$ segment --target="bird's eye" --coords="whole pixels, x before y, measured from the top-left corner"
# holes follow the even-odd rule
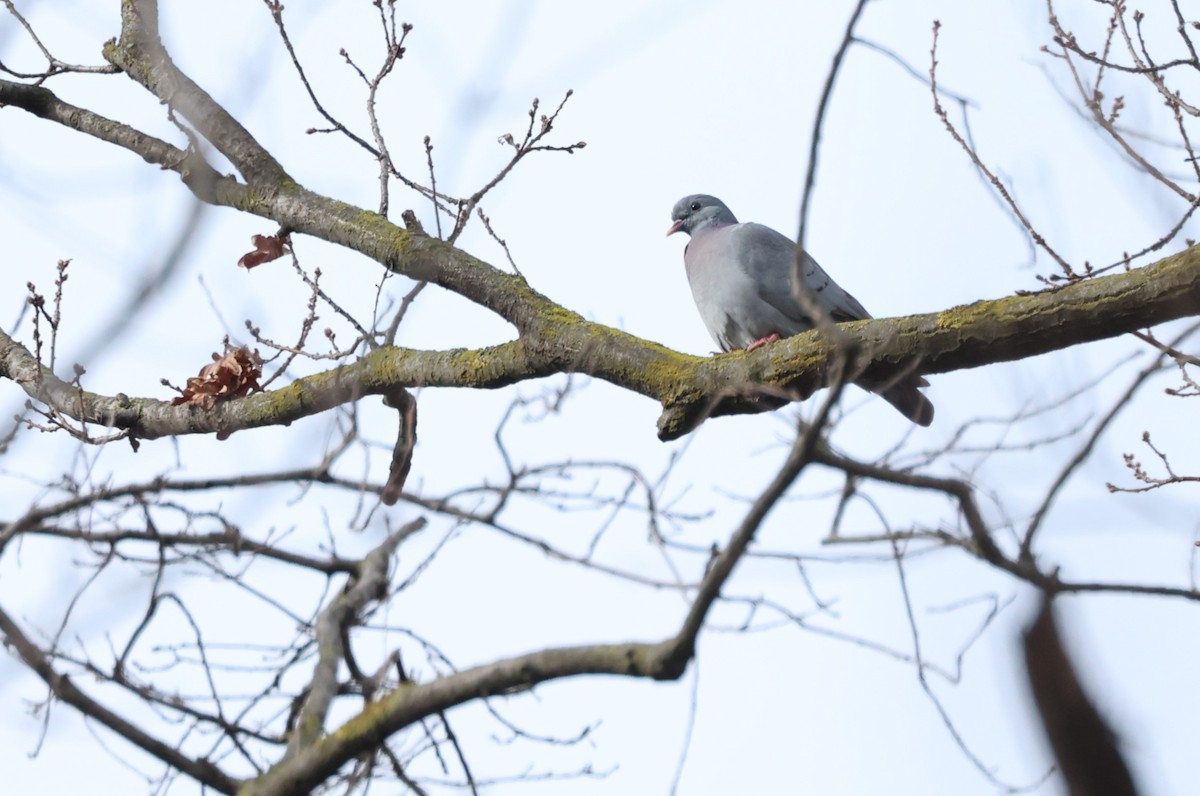
[[[697,211],[701,209],[701,204],[697,201],[692,203],[690,207],[691,211]]]

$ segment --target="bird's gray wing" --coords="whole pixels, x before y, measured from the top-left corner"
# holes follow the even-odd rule
[[[737,226],[736,258],[740,266],[748,273],[758,286],[759,294],[762,299],[797,324],[798,329],[788,331],[793,334],[812,328],[812,322],[796,298],[792,288],[792,278],[797,247],[793,241],[775,230],[760,224],[746,223]],[[854,297],[839,286],[806,252],[803,256],[801,279],[810,296],[837,322],[865,319],[872,317]]]

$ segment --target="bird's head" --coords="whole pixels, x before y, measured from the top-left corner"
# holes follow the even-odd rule
[[[715,197],[703,194],[693,194],[680,199],[673,207],[671,215],[674,222],[668,230],[667,236],[682,231],[690,236],[711,224],[722,226],[737,223],[737,219],[725,204]]]

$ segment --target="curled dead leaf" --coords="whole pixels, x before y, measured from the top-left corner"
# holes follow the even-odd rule
[[[262,360],[257,351],[250,351],[246,346],[228,347],[224,356],[213,353],[213,362],[201,368],[198,376],[190,377],[180,395],[172,400],[172,405],[190,404],[211,411],[218,400],[241,397],[262,389],[258,381],[262,374]]]
[[[242,256],[238,262],[239,267],[250,269],[262,264],[275,260],[291,252],[289,234],[274,236],[252,235],[252,242],[256,249]]]

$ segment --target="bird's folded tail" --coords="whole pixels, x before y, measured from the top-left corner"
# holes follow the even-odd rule
[[[918,388],[929,384],[919,376],[911,375],[877,393],[884,399],[912,422],[921,426],[930,426],[934,413],[934,406]]]

